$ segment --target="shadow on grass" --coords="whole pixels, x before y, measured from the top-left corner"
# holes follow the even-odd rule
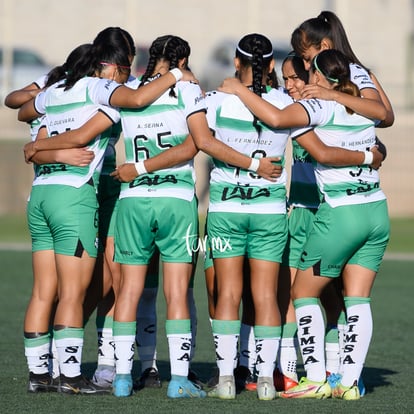
[[[211,377],[216,366],[216,364],[211,362],[195,362],[191,364],[191,370],[194,371],[201,381],[201,382],[206,383]],[[171,376],[170,373],[170,365],[169,361],[161,360],[156,362],[162,382],[163,381],[169,381]],[[96,362],[84,362],[82,365],[82,373],[88,378],[92,378],[93,375],[96,368]],[[138,378],[140,375],[140,365],[139,361],[135,361],[133,366],[132,375],[134,379]]]
[[[392,376],[398,373],[396,371],[387,369],[371,367],[364,367],[363,374],[362,375],[367,394],[375,391],[376,388],[393,385]],[[211,362],[195,362],[191,364],[191,370],[195,372],[202,383],[206,384],[213,374],[216,364]],[[170,380],[170,366],[169,361],[161,360],[156,362],[157,364],[161,379],[164,382]],[[91,378],[96,368],[96,363],[89,362],[85,362],[82,366],[83,373],[89,378]],[[135,360],[132,373],[134,380],[140,376],[140,362]]]
[[[364,367],[362,376],[366,389],[367,393],[372,393],[376,388],[393,385],[391,379],[393,375],[397,374],[397,371],[387,369],[371,367]]]

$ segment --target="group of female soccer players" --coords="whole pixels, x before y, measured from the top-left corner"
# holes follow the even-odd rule
[[[322,12],[319,17],[305,21],[292,34],[293,53],[283,62],[284,89],[277,83],[271,41],[261,34],[248,34],[239,41],[235,54],[235,78],[226,79],[218,90],[204,93],[188,69],[190,45],[176,35],[160,36],[150,46],[148,67],[140,80],[129,77],[134,48],[130,34],[119,28],[106,28],[91,43],[75,49],[61,68],[40,81],[8,96],[5,103],[19,109],[19,120],[31,121],[37,138],[25,146],[26,161],[34,163],[35,177],[28,205],[28,222],[32,239],[34,287],[25,318],[24,337],[29,373],[29,390],[89,394],[112,392],[118,398],[133,394],[132,366],[142,310],[141,306],[159,256],[163,264],[163,285],[167,308],[166,323],[171,373],[167,397],[235,399],[240,335],[239,309],[248,276],[252,304],[243,302],[245,312],[249,313],[255,340],[253,348],[256,392],[259,400],[282,398],[322,398],[359,399],[363,393],[360,377],[371,337],[370,292],[388,241],[389,227],[386,199],[379,185],[378,167],[384,159],[374,128],[393,125],[393,109],[378,81],[354,56],[339,18],[331,12]],[[193,160],[198,150],[213,157],[206,231],[209,247],[206,268],[210,300],[209,308],[219,376],[208,393],[192,379],[190,367],[194,346],[196,321],[191,287],[199,237]],[[101,360],[92,382],[80,374],[85,320],[98,307]],[[290,137],[294,148],[290,192],[286,191],[285,148]],[[122,131],[125,147],[125,164],[116,167],[114,146]],[[153,374],[152,386],[158,386],[153,352],[140,385],[145,386]],[[298,381],[296,369],[297,349],[297,338],[306,376]],[[319,298],[325,309],[326,325]],[[49,356],[56,346],[55,359]]]

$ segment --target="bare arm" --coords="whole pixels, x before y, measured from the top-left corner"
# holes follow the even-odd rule
[[[361,91],[363,98],[351,95],[332,89],[325,88],[315,84],[309,84],[304,87],[302,94],[303,99],[317,98],[327,100],[333,100],[351,109],[357,113],[368,118],[383,121],[387,118],[387,111],[377,91],[371,88],[366,88]]]
[[[225,81],[219,89],[224,92],[236,94],[251,111],[260,119],[267,124],[275,128],[285,127],[302,126],[309,124],[308,116],[303,106],[297,103],[292,104],[281,110],[259,97],[244,86],[235,78],[225,79]],[[314,132],[310,132],[296,139],[298,143],[310,153],[312,157],[322,164],[339,166],[356,165],[360,165],[364,162],[365,154],[361,151],[353,151],[340,148],[327,146],[318,138]],[[382,155],[376,150],[371,151],[375,151],[373,165],[378,168],[382,160]]]
[[[245,86],[236,78],[226,78],[218,89],[219,90],[226,93],[234,94],[239,97],[242,102],[247,106],[249,110],[257,116],[261,120],[268,125],[274,128],[280,128],[301,126],[305,126],[309,124],[309,119],[305,109],[300,104],[294,103],[281,110],[277,108],[254,93]]]
[[[393,125],[395,118],[393,109],[390,101],[384,90],[374,74],[371,71],[370,76],[371,78],[376,87],[382,102],[386,110],[386,116],[385,118],[377,127],[385,128]]]
[[[361,151],[348,150],[343,148],[327,146],[320,140],[314,131],[310,131],[295,139],[318,163],[334,166],[348,166],[363,165],[364,163],[365,153]],[[371,148],[371,152],[373,152],[373,161],[370,165],[375,169],[379,168],[383,159],[383,155],[379,152],[377,147],[375,146]]]
[[[135,90],[124,86],[118,87],[113,93],[110,99],[110,105],[114,107],[119,107],[134,108],[147,106],[154,101],[177,82],[176,78],[171,71],[166,73],[158,78]],[[181,70],[183,76],[180,80],[197,81],[193,74],[186,70]]]
[[[113,123],[104,113],[99,112],[79,128],[64,132],[64,133],[51,137],[48,139],[38,139],[33,142],[27,143],[24,148],[25,157],[26,161],[30,161],[35,154],[40,151],[51,150],[74,148],[79,148],[84,146],[94,138],[110,127]]]
[[[111,96],[110,101],[110,105],[114,107],[130,107],[134,108],[138,107],[142,107],[150,104],[177,82],[176,78],[170,71],[159,78],[136,90],[123,86],[118,87]],[[20,109],[18,115],[18,121],[28,122],[42,115],[37,112],[34,105],[34,98],[30,101],[25,103]],[[198,82],[197,80],[191,72],[186,70],[180,70],[183,76],[181,80]]]
[[[207,120],[204,112],[199,112],[192,115],[188,118],[188,124],[196,146],[200,150],[215,158],[232,165],[248,170],[252,162],[252,158],[239,152],[213,137],[207,123]],[[276,178],[280,176],[281,170],[280,166],[271,163],[281,160],[275,157],[270,158],[261,158],[257,173],[261,176],[271,181],[276,181]]]
[[[57,150],[51,150],[41,151],[37,153],[33,156],[31,161],[39,165],[43,164],[52,163],[60,163],[72,165],[77,166],[85,166],[90,164],[94,157],[93,151],[86,150],[85,148],[71,148],[73,149]],[[45,127],[40,129],[38,133],[37,140],[41,141],[46,140],[47,136],[47,131]]]
[[[18,112],[18,120],[24,122],[28,122],[41,116],[42,114],[38,113],[35,108],[34,101],[35,103],[35,101],[33,97],[32,99],[23,104],[20,108]]]
[[[185,141],[178,145],[172,147],[156,156],[149,158],[144,161],[144,165],[147,172],[151,172],[171,167],[187,161],[195,157],[198,151],[190,134],[188,135]],[[136,178],[138,174],[134,163],[126,163],[117,167],[116,170],[109,175],[122,182],[129,182]]]
[[[32,159],[33,162],[39,165],[44,164],[54,163],[65,164],[82,167],[86,166],[90,164],[94,158],[94,152],[83,148],[71,148],[73,149],[58,150],[42,151],[36,154]]]
[[[4,103],[6,106],[12,109],[18,109],[24,104],[34,98],[41,90],[36,83],[32,83],[23,88],[10,92],[6,97]]]

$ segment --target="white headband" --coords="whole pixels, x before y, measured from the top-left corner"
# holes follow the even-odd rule
[[[238,44],[237,46],[237,50],[242,54],[248,57],[252,58],[253,56],[253,54],[243,51],[239,46]],[[261,57],[266,58],[273,56],[273,51],[267,54],[265,54]]]

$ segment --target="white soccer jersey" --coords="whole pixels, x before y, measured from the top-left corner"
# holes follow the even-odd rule
[[[210,128],[214,131],[216,138],[236,150],[250,157],[258,158],[265,157],[280,157],[284,166],[284,158],[287,141],[292,132],[292,129],[274,129],[255,119],[252,114],[237,96],[214,91],[207,94],[206,101],[208,109],[207,117]],[[282,214],[286,212],[286,186],[287,174],[284,168],[281,175],[276,182],[271,182],[253,173],[214,159],[214,167],[211,172],[209,212],[235,212],[265,214]],[[273,89],[268,87],[261,97],[281,110],[294,102],[283,88]]]
[[[52,136],[73,129],[79,128],[99,111],[105,113],[115,124],[120,120],[119,111],[100,104],[108,101],[108,91],[114,90],[119,84],[111,85],[108,89],[108,82],[102,79],[86,77],[80,80],[70,89],[66,91],[57,84],[36,96],[35,107],[40,114],[47,114],[44,121],[48,131],[48,135]],[[58,184],[79,187],[89,181],[92,177],[97,178],[101,167],[104,153],[110,136],[105,132],[91,141],[86,147],[96,155],[93,160],[87,167],[79,167],[63,164],[45,164],[36,169],[36,174],[33,185],[48,184]],[[106,92],[101,96],[101,91]]]
[[[375,144],[375,129],[373,121],[357,114],[348,114],[345,107],[336,102],[313,99],[298,101],[308,113],[310,120],[310,124],[315,126],[314,130],[323,143],[329,146],[333,146],[351,150],[366,151]],[[328,204],[333,207],[344,205],[361,204],[385,199],[385,195],[380,188],[379,176],[378,172],[367,166],[331,167],[317,163],[315,171],[319,188]]]
[[[31,141],[35,141],[36,140],[39,129],[42,124],[42,121],[44,116],[41,116],[29,122],[30,128]],[[43,89],[45,87],[47,80],[47,75],[43,75],[35,81],[32,83],[35,83],[39,89]]]
[[[353,83],[357,85],[360,90],[364,89],[365,88],[369,88],[376,89],[376,88],[368,72],[362,67],[357,64],[353,63],[349,64],[350,70],[350,79]]]
[[[203,94],[199,86],[189,82],[178,82],[174,88],[176,97],[170,96],[170,89],[149,106],[143,108],[133,109],[124,108],[120,109],[125,148],[125,161],[135,163],[157,155],[164,151],[183,142],[189,134],[187,119],[193,113],[206,110]],[[120,198],[129,197],[169,197],[178,198],[190,201],[195,197],[195,179],[193,159],[170,168],[148,173],[138,177],[130,183],[122,183]],[[141,81],[137,79],[126,84],[133,89],[137,89]]]

